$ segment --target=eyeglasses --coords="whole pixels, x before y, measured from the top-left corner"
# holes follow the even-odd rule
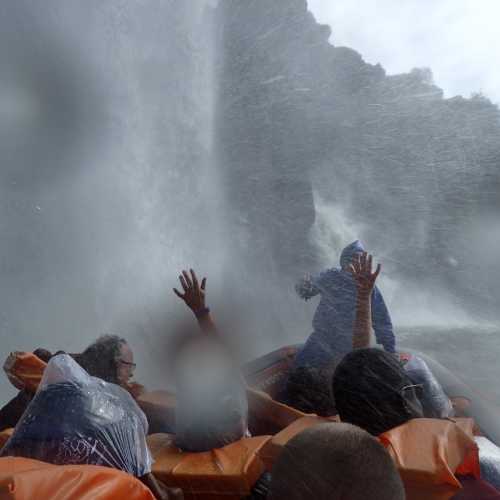
[[[411,384],[413,385],[408,385],[401,388],[400,392],[403,398],[405,398],[413,392],[419,399],[422,398],[424,392],[424,388],[423,384]]]
[[[135,369],[136,367],[136,363],[126,361],[121,359],[117,359],[118,362],[127,366],[131,367],[131,369]]]

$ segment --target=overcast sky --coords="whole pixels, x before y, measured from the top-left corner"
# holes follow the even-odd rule
[[[308,0],[309,7],[319,22],[330,25],[332,29],[331,42],[337,46],[347,46],[359,51],[368,63],[380,62],[389,74],[406,72],[415,67],[430,67],[433,71],[435,83],[444,89],[446,97],[461,95],[468,97],[471,93],[481,91],[496,103],[500,103],[500,38],[498,27],[500,16],[500,0]]]

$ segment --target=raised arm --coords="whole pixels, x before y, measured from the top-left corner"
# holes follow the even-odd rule
[[[178,394],[176,414],[176,444],[182,449],[192,451],[208,451],[242,438],[247,431],[248,407],[244,381],[237,361],[236,350],[232,348],[231,342],[219,334],[205,301],[206,278],[203,278],[200,286],[195,273],[191,268],[190,272],[183,271],[179,278],[184,294],[174,288],[174,292],[192,311],[196,317],[202,334],[208,335],[218,353],[216,357],[210,355],[205,359],[205,348],[209,347],[203,341],[198,347],[198,360],[193,360],[196,364],[190,367],[198,372],[196,376],[181,376],[178,380]]]
[[[375,286],[372,295],[372,317],[373,327],[378,344],[381,344],[387,352],[395,353],[395,336],[393,331],[393,327],[390,315],[385,303],[382,294]]]
[[[210,309],[206,306],[205,299],[206,278],[203,278],[200,286],[194,270],[190,269],[190,272],[183,270],[181,275],[179,275],[179,280],[184,293],[179,292],[176,288],[173,289],[175,294],[184,301],[194,314],[197,319],[200,328],[203,332],[213,334],[217,333],[217,331],[213,318],[210,313]]]
[[[382,266],[379,263],[374,273],[372,273],[372,256],[365,252],[353,260],[350,270],[356,283],[356,314],[353,329],[353,349],[368,347],[370,343],[370,334],[372,325],[371,308],[371,296],[375,283],[376,279],[379,274]]]

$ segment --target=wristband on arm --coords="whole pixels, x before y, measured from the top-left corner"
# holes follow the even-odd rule
[[[205,316],[210,313],[210,309],[208,307],[204,307],[204,308],[194,311],[195,316],[199,319],[203,318]]]

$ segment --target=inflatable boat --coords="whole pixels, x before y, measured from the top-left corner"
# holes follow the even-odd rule
[[[266,498],[255,493],[255,488],[264,475],[269,472],[286,442],[303,429],[313,425],[334,420],[306,414],[276,401],[276,397],[285,382],[300,344],[280,348],[247,363],[241,369],[248,385],[249,415],[249,429],[253,437],[246,438],[219,449],[201,453],[185,453],[176,447],[172,432],[175,421],[175,395],[164,391],[156,391],[143,394],[136,399],[146,413],[150,422],[149,447],[154,458],[153,474],[168,486],[182,488],[186,500],[214,500],[221,497],[227,500]],[[457,403],[463,416],[472,417],[479,426],[481,433],[495,443],[500,443],[500,412],[494,401],[474,390],[433,359],[419,352],[407,349],[403,351],[423,358],[450,398]],[[0,490],[4,485],[10,492],[8,498],[16,499],[36,497],[16,495],[15,491],[21,492],[24,483],[25,491],[35,491],[37,487],[27,472],[33,466],[20,459],[17,466],[10,457],[0,458]],[[95,466],[82,465],[69,467],[63,466],[53,466],[50,470],[55,482],[71,481],[72,475],[81,473],[89,477],[89,485],[94,485]],[[23,379],[36,386],[44,366],[28,355],[20,358],[24,371],[17,370]],[[116,487],[117,482],[110,479],[109,497],[102,485],[97,489],[105,495],[94,498],[113,498],[112,488]],[[458,425],[472,436],[472,420],[464,419]],[[151,498],[134,482],[138,498]],[[52,497],[64,500],[64,496],[57,496],[58,488],[56,483],[51,485]],[[47,477],[46,465],[40,463],[35,467],[41,471],[40,477]],[[119,485],[126,485],[127,475],[117,475]],[[19,389],[23,382],[17,378],[11,380]],[[11,436],[12,429],[2,433],[5,440]]]
[[[402,347],[401,351],[412,355],[416,355],[425,361],[432,372],[443,388],[445,392],[456,405],[463,416],[474,418],[482,433],[495,443],[500,443],[500,407],[487,394],[472,388],[437,361],[421,352],[415,350]],[[294,344],[277,349],[245,364],[243,368],[244,375],[249,386],[268,394],[273,398],[277,396],[285,381],[295,356],[303,344]]]

